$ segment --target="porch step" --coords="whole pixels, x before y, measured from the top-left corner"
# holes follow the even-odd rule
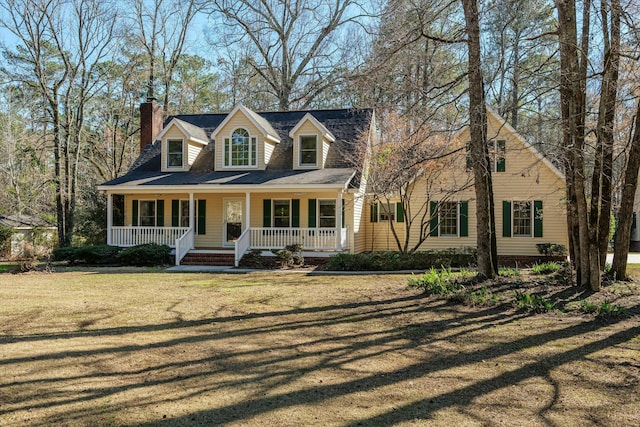
[[[220,266],[234,266],[235,256],[233,253],[228,254],[212,253],[188,253],[180,262],[181,265],[197,265]]]

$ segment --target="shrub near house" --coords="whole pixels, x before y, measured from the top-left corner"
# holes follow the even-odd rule
[[[425,227],[414,227],[406,234],[410,246],[420,251],[440,250],[476,246],[475,204],[472,183],[463,187],[445,200],[439,189],[457,181],[468,182],[473,171],[467,170],[464,151],[460,152],[455,165],[447,168],[438,187],[429,186],[423,175],[415,177],[410,209],[405,209],[395,201],[381,205],[370,197],[365,173],[367,158],[358,158],[356,148],[375,146],[377,139],[375,115],[371,109],[318,110],[257,113],[239,104],[227,114],[175,115],[162,121],[162,109],[151,101],[141,109],[141,154],[127,174],[97,187],[107,193],[107,244],[124,247],[147,243],[167,245],[174,249],[177,264],[190,255],[223,255],[237,263],[250,250],[277,251],[295,243],[304,247],[304,257],[327,256],[335,254],[399,250],[391,233],[391,224],[401,236],[417,214],[432,218],[427,225],[428,238],[422,241],[418,231],[424,234]],[[551,241],[567,246],[566,217],[563,201],[565,185],[562,174],[498,115],[489,109],[488,131],[496,205],[497,244],[499,257],[538,258],[536,244]],[[468,140],[468,128],[455,137],[458,142]]]

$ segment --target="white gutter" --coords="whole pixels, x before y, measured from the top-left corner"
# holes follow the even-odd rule
[[[341,183],[335,184],[298,184],[280,185],[260,184],[222,185],[218,184],[210,185],[205,184],[160,186],[119,185],[111,186],[101,185],[96,188],[100,191],[108,191],[117,192],[128,191],[140,193],[184,193],[185,191],[208,192],[244,192],[249,190],[253,193],[268,192],[274,192],[274,190],[300,191],[321,189],[332,190],[343,190],[347,188],[348,182],[345,184]]]

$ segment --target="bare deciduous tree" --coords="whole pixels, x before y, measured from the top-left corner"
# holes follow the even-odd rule
[[[190,25],[199,10],[196,0],[192,0],[176,2],[161,0],[132,0],[132,4],[135,11],[135,24],[136,32],[135,39],[144,51],[148,61],[148,70],[149,76],[147,86],[147,98],[155,100],[156,71],[159,66],[161,73],[160,77],[163,90],[163,104],[165,111],[170,110],[170,93],[176,67],[184,49],[187,36],[192,29]]]
[[[307,109],[321,93],[336,84],[343,77],[342,72],[346,63],[351,68],[359,61],[353,49],[346,49],[348,45],[354,46],[343,38],[348,27],[361,22],[363,15],[368,15],[358,0],[267,0],[259,2],[248,0],[213,0],[211,4],[211,16],[224,18],[216,30],[222,33],[216,41],[217,46],[236,47],[244,50],[240,57],[246,60],[245,64],[259,76],[266,86],[262,88],[272,96],[280,110],[288,110],[292,108]]]
[[[56,210],[59,246],[69,246],[72,242],[78,183],[78,172],[84,140],[85,109],[89,100],[99,91],[103,81],[99,64],[111,53],[116,25],[116,10],[109,4],[84,0],[75,0],[68,2],[60,0],[42,1],[16,0],[5,0],[0,5],[3,11],[1,24],[15,35],[20,43],[16,50],[4,52],[11,66],[4,69],[11,79],[28,86],[41,99],[46,115],[45,121],[53,156],[53,180],[56,196]]]
[[[466,25],[468,53],[469,104],[470,152],[474,173],[474,184],[476,196],[477,239],[478,261],[478,274],[488,279],[494,278],[497,274],[498,270],[493,192],[487,138],[487,118],[480,51],[480,39],[479,16],[477,5],[477,0],[462,0]]]
[[[465,164],[465,146],[423,126],[412,129],[413,120],[393,112],[383,119],[380,139],[368,148],[366,144],[359,144],[358,159],[368,157],[368,162],[356,161],[356,165],[368,164],[366,169],[361,170],[367,181],[367,191],[374,203],[380,203],[385,206],[387,211],[396,213],[396,201],[399,200],[403,219],[401,227],[394,220],[388,223],[398,250],[403,253],[412,253],[419,249],[432,233],[432,228],[437,221],[440,207],[454,196],[472,185],[471,174],[450,173]],[[434,201],[438,202],[432,210]]]

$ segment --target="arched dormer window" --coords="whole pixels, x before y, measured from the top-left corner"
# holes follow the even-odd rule
[[[257,142],[255,137],[251,137],[248,131],[243,128],[238,128],[231,133],[231,138],[225,138],[224,151],[224,165],[228,167],[255,167],[257,164]]]

